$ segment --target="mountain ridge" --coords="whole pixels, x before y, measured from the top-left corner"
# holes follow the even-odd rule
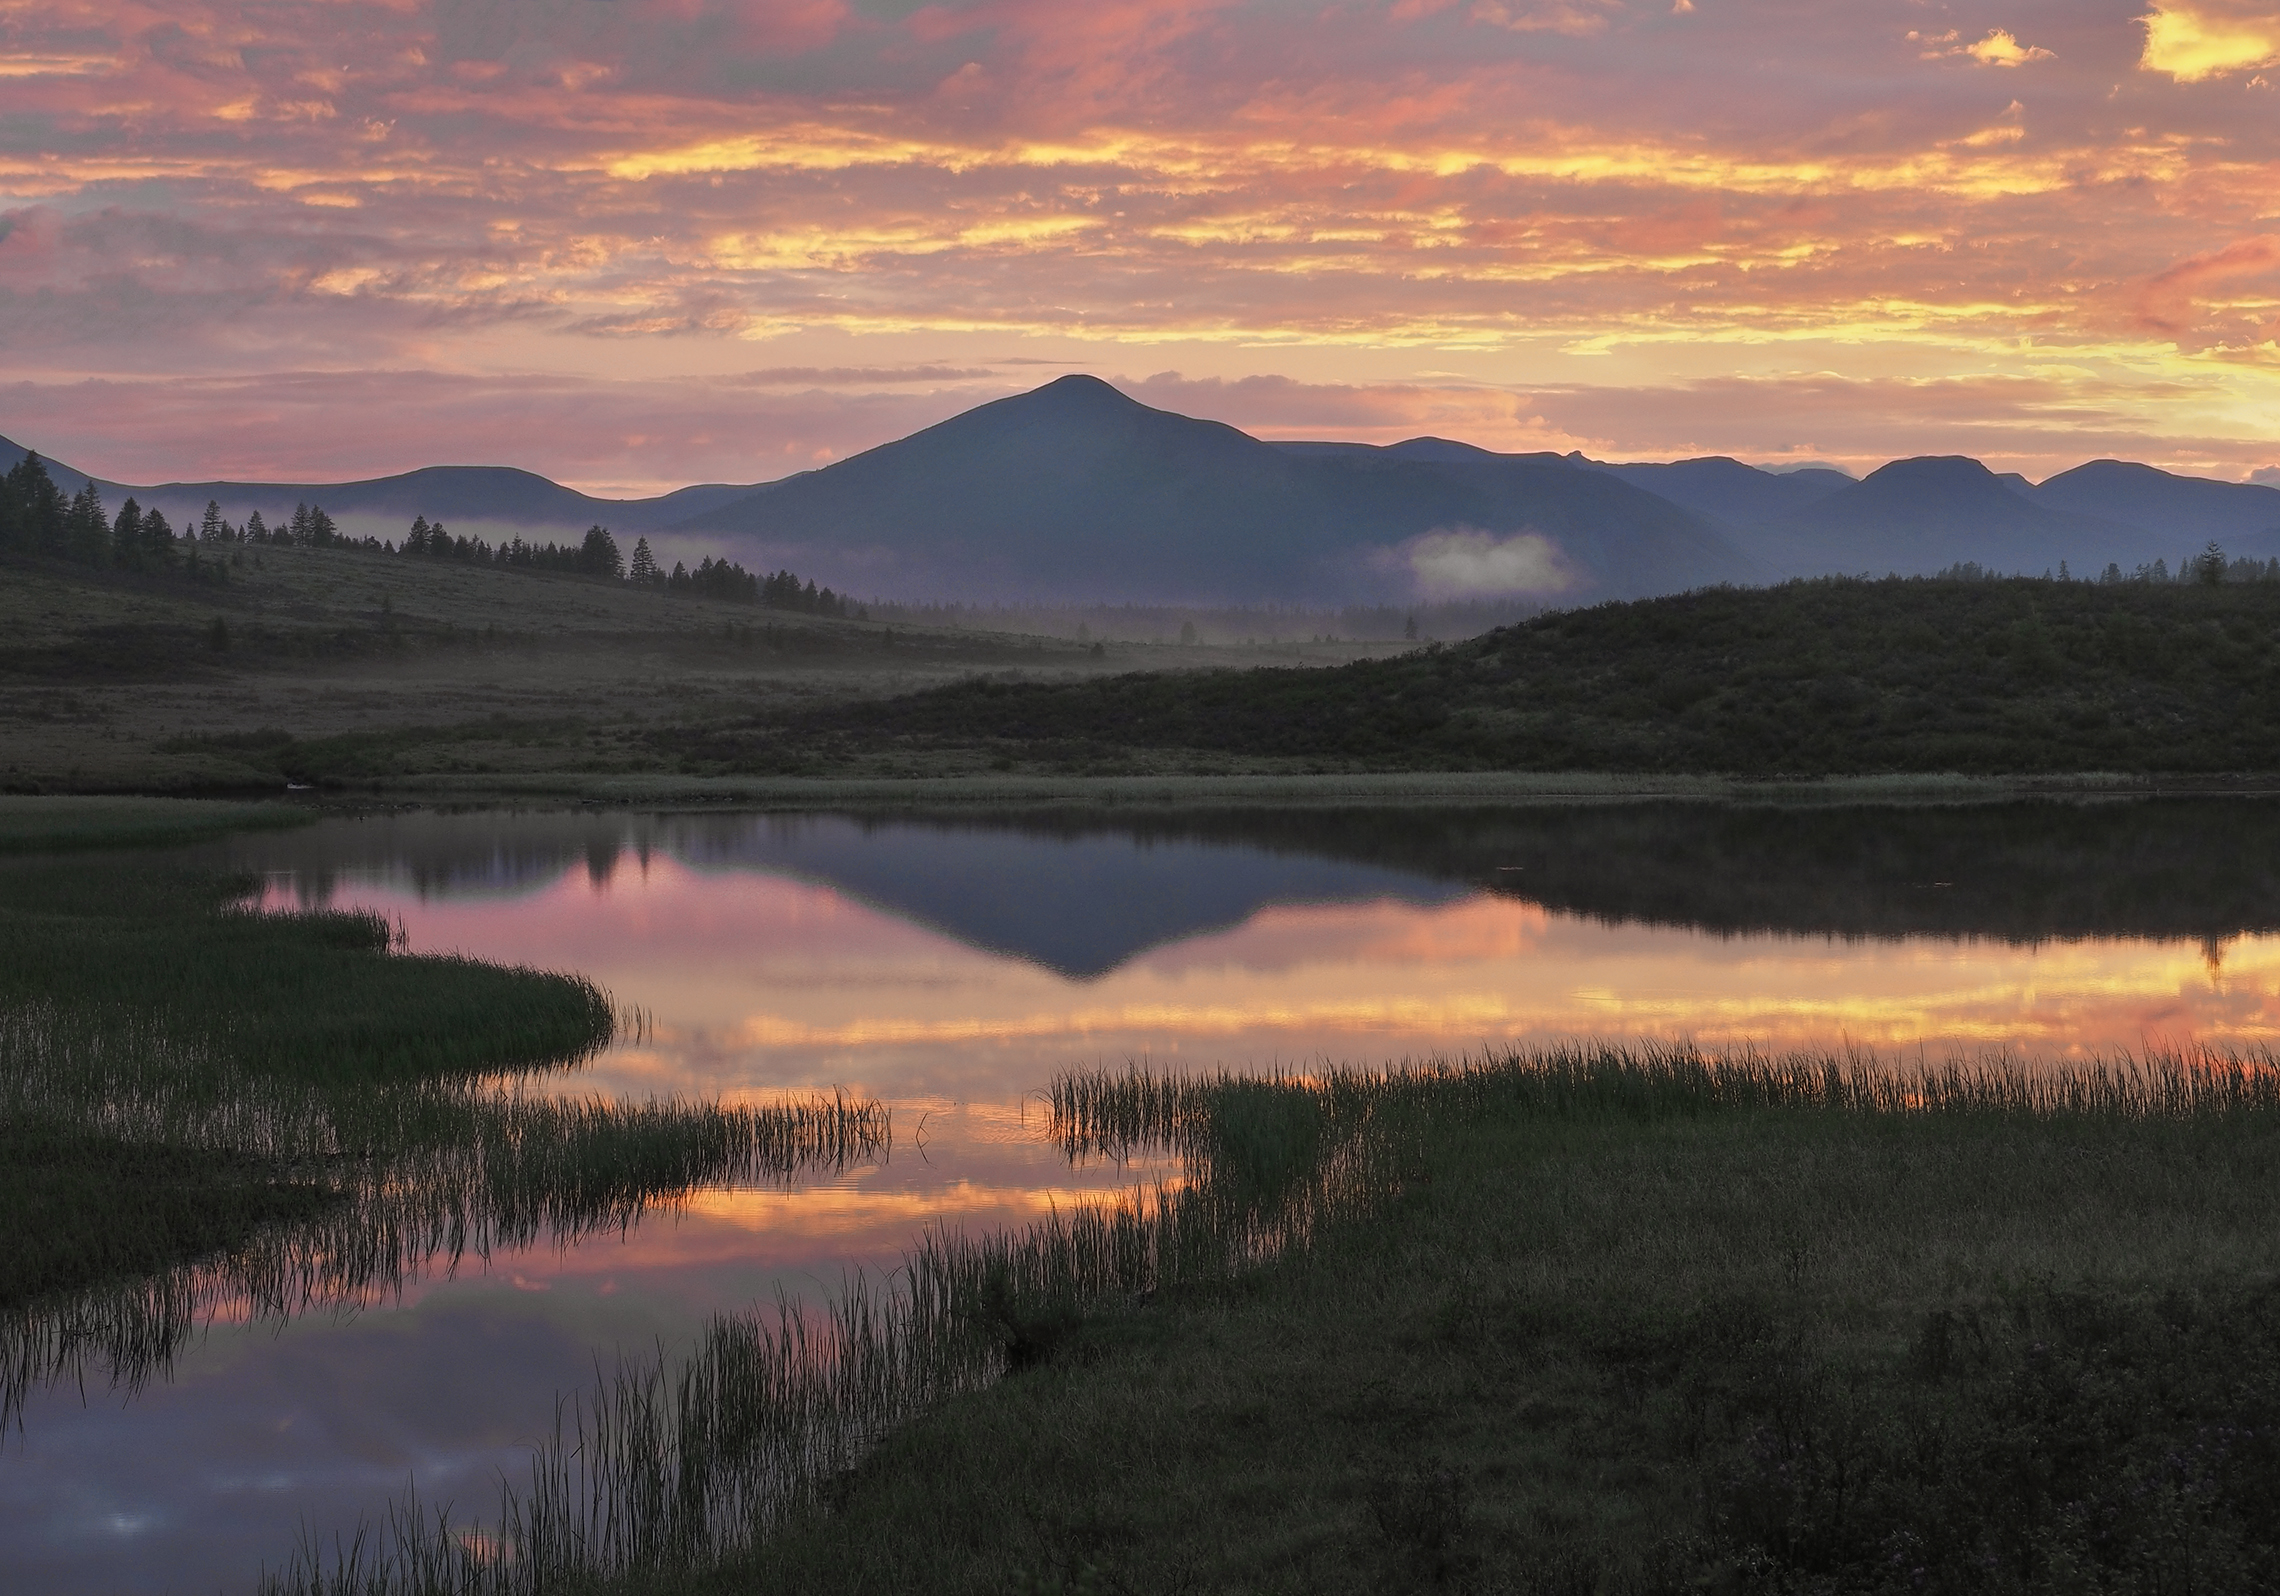
[[[51,460],[51,472],[68,493],[90,479],[111,505],[129,494],[189,522],[214,498],[234,520],[257,508],[272,521],[311,501],[356,535],[397,536],[415,514],[495,537],[603,524],[624,535],[653,534],[757,564],[789,563],[839,587],[922,597],[1055,602],[1398,603],[1495,596],[1562,605],[1809,574],[1925,574],[1959,563],[2033,574],[2065,564],[2079,576],[2189,555],[2213,538],[2234,554],[2280,558],[2280,488],[2183,476],[2129,461],[2093,460],[2036,484],[1960,455],[1894,460],[1859,482],[1827,467],[1771,472],[1722,455],[1663,462],[1607,462],[1572,453],[1505,453],[1430,435],[1390,444],[1262,440],[1226,424],[1149,407],[1098,378],[1074,373],[813,470],[760,484],[698,484],[646,499],[600,499],[512,466],[438,466],[342,483],[115,482]],[[23,457],[23,447],[0,437],[0,469]]]

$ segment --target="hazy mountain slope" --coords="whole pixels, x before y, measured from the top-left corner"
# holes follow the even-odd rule
[[[2026,497],[1973,459],[1950,456],[1900,460],[1761,529],[1755,542],[1763,553],[1794,574],[1929,574],[1958,563],[1971,562],[1994,570],[2038,575],[2067,561],[2078,576],[2092,574],[2112,559],[2134,566],[2148,540],[2142,531],[2116,522],[2056,511]]]
[[[1255,602],[1405,598],[1416,582],[1411,540],[1460,527],[1503,539],[1530,530],[1554,541],[1574,579],[1562,596],[1666,591],[1760,574],[1709,522],[1666,501],[1552,456],[1503,456],[1447,445],[1421,460],[1406,446],[1277,447],[1226,426],[1150,409],[1092,377],[1067,377],[681,522],[682,530],[748,535],[779,557],[869,590],[1048,598]]]
[[[50,477],[67,494],[74,494],[90,479],[87,474],[43,454],[41,457]],[[11,470],[31,452],[28,448],[0,435],[0,472]],[[99,490],[104,486],[98,479]]]
[[[592,497],[516,467],[438,466],[375,479],[329,483],[280,483],[216,481],[131,484],[93,478],[109,509],[131,495],[146,507],[158,506],[177,522],[194,519],[209,500],[218,502],[231,519],[240,520],[257,508],[271,521],[300,503],[320,504],[351,530],[363,531],[365,522],[408,524],[417,515],[447,522],[474,522],[548,529],[579,529],[598,522],[623,531],[653,530],[754,492],[752,485],[704,485],[687,487],[654,499],[615,500]],[[88,474],[48,460],[50,475],[68,492],[76,492]],[[0,437],[0,471],[13,466],[27,451]]]
[[[2126,522],[2174,545],[2162,557],[2173,560],[2214,539],[2234,554],[2280,555],[2280,488],[2178,476],[2144,464],[2103,459],[2051,477],[2034,490],[2034,501],[2053,510]]]
[[[1810,469],[1786,475],[1763,471],[1728,457],[1706,457],[1668,463],[1611,464],[1570,455],[1576,463],[1614,476],[1690,510],[1737,528],[1749,528],[1784,518],[1837,491],[1853,485],[1853,480],[1834,470]]]

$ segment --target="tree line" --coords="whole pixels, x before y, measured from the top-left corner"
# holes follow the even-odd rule
[[[628,583],[636,586],[829,617],[864,619],[867,613],[844,596],[785,570],[759,576],[724,558],[704,557],[694,569],[677,560],[669,572],[659,565],[644,535],[637,537],[629,560],[610,531],[599,524],[590,527],[579,544],[531,543],[518,536],[495,546],[477,536],[454,535],[440,522],[430,523],[423,515],[416,517],[402,545],[382,544],[384,552],[516,569],[554,571]]]
[[[2249,582],[2280,582],[2280,559],[2262,560],[2252,557],[2228,557],[2216,540],[2209,541],[2201,552],[2181,559],[2173,571],[2164,558],[2141,564],[2126,572],[2118,562],[2109,562],[2095,578],[2076,578],[2062,559],[2055,574],[2046,569],[2042,579],[2065,581],[2085,580],[2108,586],[2124,583],[2143,583],[2212,586]],[[1936,573],[1934,580],[1969,581],[2013,580],[2015,575],[1972,562],[1958,562]]]
[[[218,502],[210,499],[197,525],[178,532],[156,506],[146,509],[130,496],[114,516],[107,512],[92,480],[67,497],[37,453],[30,453],[0,477],[0,546],[99,567],[144,571],[183,569],[225,580],[226,564],[216,556],[235,546],[337,547],[530,571],[551,571],[819,616],[862,619],[866,613],[844,596],[785,570],[759,576],[726,559],[703,558],[693,570],[678,560],[669,572],[660,567],[645,537],[638,538],[629,561],[608,529],[595,524],[578,543],[532,542],[518,536],[496,545],[479,537],[455,536],[442,524],[417,515],[402,543],[345,533],[321,505],[297,504],[290,517],[273,526],[255,509],[239,524],[226,519]]]

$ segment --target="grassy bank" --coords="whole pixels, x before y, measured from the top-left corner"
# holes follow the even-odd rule
[[[260,793],[295,783],[335,789],[650,794],[794,781],[878,785],[954,779],[972,789],[1086,776],[1141,782],[1504,770],[1608,778],[1763,780],[1884,775],[2038,778],[2100,772],[2122,779],[2275,775],[2280,707],[2269,642],[2280,615],[2280,588],[2033,580],[1833,579],[1697,593],[1555,613],[1463,642],[1385,656],[1385,646],[1315,642],[1252,647],[1109,643],[798,615],[556,576],[473,569],[338,549],[272,549],[221,588],[34,562],[0,586],[0,723],[9,732],[0,788],[22,792]]]
[[[647,740],[659,727],[702,726],[766,703],[791,711],[907,692],[974,674],[1056,677],[1211,663],[1330,663],[1384,650],[1384,645],[1288,645],[1266,648],[1081,643],[1069,638],[931,624],[856,622],[582,578],[387,556],[352,548],[241,548],[226,584],[0,555],[0,791],[36,793],[274,794],[287,782],[372,783],[435,776],[605,775],[674,769]]]
[[[618,1023],[606,993],[576,976],[403,952],[379,917],[353,913],[262,914],[242,904],[252,880],[169,856],[93,845],[208,834],[276,813],[225,805],[34,801],[0,805],[0,841],[83,844],[69,853],[0,850],[0,1212],[0,1424],[36,1384],[103,1366],[129,1385],[162,1366],[217,1305],[275,1317],[390,1289],[432,1260],[624,1226],[706,1182],[776,1178],[872,1157],[889,1136],[883,1110],[846,1100],[737,1110],[706,1103],[559,1101],[537,1077],[578,1062],[610,1039]]]
[[[2280,672],[2269,643],[2280,616],[2280,587],[1894,579],[1798,581],[1767,589],[1722,589],[1547,615],[1452,646],[1328,669],[1128,675],[1080,683],[973,681],[808,714],[768,711],[708,725],[659,728],[650,741],[691,771],[821,773],[903,763],[937,769],[1065,770],[1139,774],[1241,758],[1312,770],[1518,770],[1802,776],[1890,773],[2264,773],[2280,761]]]
[[[1056,1126],[1074,1155],[1169,1142],[1189,1154],[1216,1244],[1165,1270],[1162,1249],[1067,1244],[1068,1220],[1000,1245],[1037,1268],[941,1294],[956,1345],[990,1352],[1002,1377],[935,1388],[875,1448],[847,1430],[738,1537],[657,1538],[594,1585],[513,1515],[502,1556],[466,1557],[439,1520],[420,1566],[303,1568],[287,1589],[712,1591],[2043,1590],[2260,1590],[2280,1574],[2280,1532],[2263,1493],[2280,1453],[2280,1087],[2263,1060],[2171,1059],[2032,1074],[2000,1065],[1895,1079],[1827,1058],[1767,1060],[1572,1051],[1299,1083],[1075,1076],[1055,1089]],[[816,1384],[718,1380],[783,1333],[751,1325],[700,1351],[680,1383],[635,1380],[564,1456],[638,1458],[639,1501],[668,1504],[780,1433]],[[542,1467],[523,1504],[627,1499]],[[626,1506],[614,1523],[692,1523]],[[821,1405],[871,1400],[864,1380]],[[1097,1237],[1140,1233],[1113,1216]]]

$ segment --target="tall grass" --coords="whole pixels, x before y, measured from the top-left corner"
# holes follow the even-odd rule
[[[20,1162],[55,1146],[81,1161],[141,1157],[154,1148],[228,1155],[246,1171],[240,1195],[282,1180],[315,1188],[330,1200],[291,1224],[265,1224],[217,1257],[57,1294],[15,1270],[1,1272],[0,1331],[0,1424],[42,1383],[103,1369],[130,1389],[164,1368],[196,1329],[222,1311],[274,1319],[396,1291],[420,1270],[550,1238],[559,1244],[633,1225],[645,1210],[710,1184],[780,1182],[873,1159],[891,1145],[891,1115],[879,1104],[838,1095],[766,1107],[731,1107],[676,1099],[638,1103],[559,1099],[526,1081],[412,1080],[357,1090],[264,1077],[229,1079],[195,1045],[176,1042],[145,1015],[31,1008],[0,1013],[0,1131]],[[119,1214],[98,1206],[75,1216],[93,1233],[119,1222]],[[69,1257],[71,1238],[44,1237],[43,1246]]]
[[[1406,1103],[1449,1111],[1492,1104],[1544,1116],[1653,1120],[1752,1111],[2143,1119],[2280,1114],[2280,1059],[2266,1049],[2167,1048],[2046,1064],[2002,1055],[1956,1056],[1937,1062],[1894,1063],[1869,1052],[1710,1052],[1682,1043],[1581,1043],[1305,1075],[1158,1074],[1136,1068],[1063,1074],[1049,1090],[1055,1136],[1071,1157],[1158,1149],[1193,1154],[1231,1136],[1255,1135],[1263,1106],[1289,1123],[1299,1099],[1338,1119]]]
[[[1371,1174],[1374,1148],[1365,1119],[1293,1082],[1222,1079],[1186,1087],[1203,1099],[1182,1152],[1186,1176],[994,1236],[939,1230],[921,1237],[889,1275],[852,1278],[824,1309],[786,1303],[715,1318],[686,1358],[628,1361],[565,1418],[557,1437],[536,1452],[527,1482],[503,1484],[496,1514],[481,1523],[405,1498],[378,1525],[327,1545],[312,1542],[262,1584],[269,1596],[396,1596],[400,1593],[526,1593],[642,1571],[711,1564],[751,1546],[788,1515],[813,1508],[880,1438],[947,1399],[1043,1361],[1097,1309],[1240,1271],[1302,1244],[1321,1223],[1354,1216],[1390,1188]],[[1075,1146],[1061,1112],[1058,1082],[1054,1135]]]
[[[325,1546],[313,1541],[263,1581],[264,1596],[516,1596],[634,1573],[714,1564],[760,1542],[790,1515],[814,1509],[878,1438],[943,1401],[1046,1359],[1090,1314],[1184,1284],[1221,1279],[1310,1244],[1325,1226],[1362,1222],[1400,1192],[1415,1144],[1442,1116],[1511,1115],[1621,1123],[1768,1114],[2064,1120],[2261,1119],[2280,1126],[2280,1069],[2269,1055],[2179,1051],[2046,1066],[1990,1057],[1895,1069],[1865,1054],[1712,1054],[1690,1047],[1572,1046],[1307,1075],[1158,1074],[1136,1068],[1065,1073],[1050,1085],[1051,1134],[1072,1160],[1162,1150],[1182,1159],[1186,1177],[997,1236],[929,1233],[888,1278],[852,1280],[828,1309],[783,1305],[718,1318],[686,1359],[630,1361],[572,1409],[521,1485],[504,1484],[495,1516],[477,1523],[450,1505],[399,1501],[382,1524]]]

